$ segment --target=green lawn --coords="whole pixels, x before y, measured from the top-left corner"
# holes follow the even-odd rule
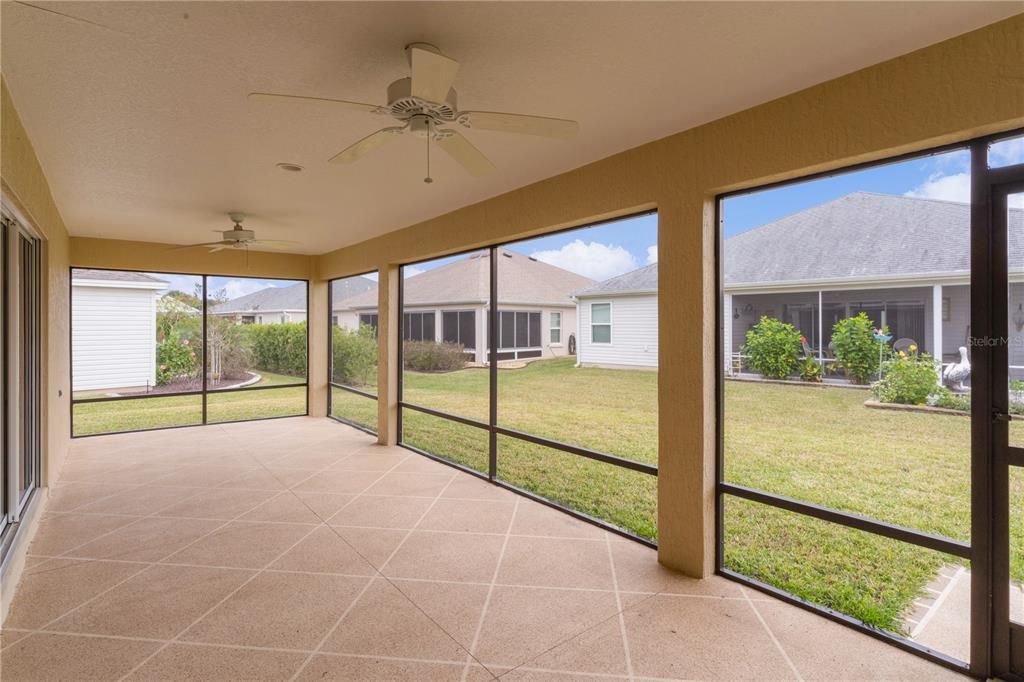
[[[194,395],[157,397],[135,400],[78,404],[73,407],[73,432],[75,436],[176,426],[196,425],[202,423],[202,396]],[[262,391],[234,392],[220,394],[210,391],[207,401],[208,423],[305,414],[306,410],[306,388],[301,386]],[[304,381],[301,377],[292,377],[261,371],[262,380],[253,386],[274,386]]]

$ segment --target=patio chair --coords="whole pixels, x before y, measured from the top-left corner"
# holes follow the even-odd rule
[[[898,353],[903,352],[909,354],[911,353],[910,347],[913,346],[919,349],[917,342],[911,338],[903,337],[893,343],[893,352]]]
[[[805,357],[815,357],[817,354],[809,345],[806,340],[807,339],[802,339],[801,343],[802,343],[803,352]]]

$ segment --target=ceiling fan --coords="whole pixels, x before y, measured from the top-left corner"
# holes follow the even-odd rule
[[[496,170],[494,164],[455,128],[460,127],[531,135],[564,140],[573,139],[578,131],[578,123],[572,120],[508,113],[457,110],[457,92],[451,87],[459,70],[459,62],[443,55],[437,47],[426,43],[412,43],[405,48],[412,76],[398,80],[388,85],[386,106],[326,98],[256,92],[249,94],[250,100],[266,100],[332,104],[373,114],[386,114],[397,120],[400,125],[386,127],[354,143],[331,158],[332,163],[352,163],[406,133],[427,139],[427,175],[423,182],[432,182],[429,173],[429,147],[432,140],[472,176],[483,176]]]
[[[210,247],[210,252],[217,252],[228,248],[239,249],[246,249],[251,246],[260,246],[283,247],[298,245],[299,242],[287,240],[264,240],[256,239],[254,230],[242,229],[242,223],[246,215],[237,212],[233,212],[228,214],[234,225],[230,230],[214,230],[224,237],[219,241],[184,245],[174,247],[170,250],[175,250],[202,247]]]

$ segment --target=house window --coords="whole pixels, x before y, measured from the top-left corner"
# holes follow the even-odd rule
[[[423,312],[418,312],[404,313],[403,326],[403,340],[420,341],[427,341],[432,342],[436,340],[435,331],[435,315],[434,311],[427,311]]]
[[[361,313],[359,316],[359,327],[368,326],[372,328],[375,336],[377,334],[379,321],[379,315],[376,313]]]
[[[551,312],[549,316],[550,336],[550,344],[561,344],[561,312]]]
[[[249,315],[242,315],[241,318],[241,324],[251,324],[255,323],[255,316]]]
[[[499,311],[499,349],[539,348],[541,344],[541,313],[526,311]]]
[[[611,344],[611,303],[593,303],[591,306],[591,339],[593,343]]]
[[[446,343],[460,345],[466,349],[475,350],[475,311],[443,311],[442,316],[442,340]]]
[[[331,320],[332,326],[338,326],[338,316],[335,315],[331,317]]]

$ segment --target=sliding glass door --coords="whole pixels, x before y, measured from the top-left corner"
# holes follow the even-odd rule
[[[5,213],[0,224],[1,235],[0,282],[3,288],[0,297],[0,325],[3,331],[2,364],[0,391],[0,443],[3,452],[0,461],[0,560],[4,555],[18,522],[39,483],[41,448],[41,241]]]

